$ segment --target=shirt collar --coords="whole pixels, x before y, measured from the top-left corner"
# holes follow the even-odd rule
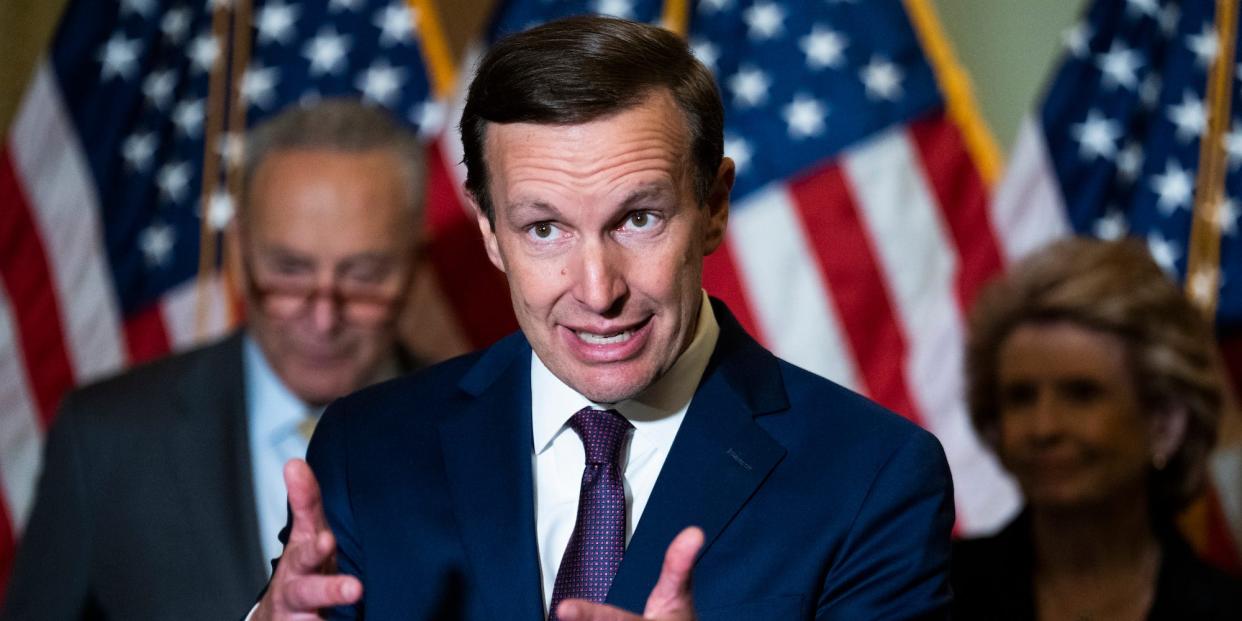
[[[249,335],[244,338],[243,359],[246,384],[247,407],[251,422],[251,428],[257,437],[269,439],[273,443],[279,442],[292,433],[297,433],[299,426],[313,410],[304,403],[285,386],[270,365],[261,349]]]
[[[689,346],[678,358],[671,369],[646,390],[635,398],[615,404],[601,404],[592,402],[559,379],[547,368],[537,354],[532,351],[531,370],[532,425],[535,453],[543,453],[566,426],[566,422],[574,413],[588,406],[603,409],[616,409],[634,425],[637,434],[641,434],[645,427],[686,409],[706,368],[719,336],[719,326],[715,318],[707,294],[703,291],[696,331]]]

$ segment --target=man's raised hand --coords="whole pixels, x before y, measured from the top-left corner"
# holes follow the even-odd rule
[[[683,529],[668,547],[659,578],[650,594],[642,618],[614,607],[578,600],[567,600],[558,605],[557,618],[562,621],[692,621],[696,619],[691,588],[691,571],[698,553],[704,542],[704,535],[701,529],[694,527]]]
[[[284,475],[293,521],[284,551],[262,600],[251,619],[255,621],[299,621],[319,618],[318,611],[324,608],[355,603],[362,597],[362,584],[356,577],[335,574],[335,541],[326,519],[318,485],[307,463],[299,458],[285,463]]]

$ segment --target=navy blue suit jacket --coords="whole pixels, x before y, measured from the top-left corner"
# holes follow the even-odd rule
[[[751,339],[718,301],[713,304],[722,330],[715,350],[626,551],[607,601],[639,613],[658,575],[667,544],[687,525],[702,526],[707,540],[694,571],[694,596],[701,619],[885,619],[946,618],[950,600],[948,575],[953,506],[950,476],[941,446],[929,433],[838,385],[779,360]],[[348,396],[328,408],[311,444],[307,457],[320,483],[327,517],[338,539],[339,568],[362,579],[365,592],[362,604],[336,613],[340,618],[506,620],[540,621],[543,617],[532,476],[533,448],[530,396],[530,346],[519,332],[484,350]]]

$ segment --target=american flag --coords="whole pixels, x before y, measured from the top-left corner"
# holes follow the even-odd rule
[[[79,0],[69,3],[50,50],[37,69],[0,155],[0,426],[0,593],[5,583],[15,543],[31,507],[43,437],[63,393],[71,387],[222,333],[233,322],[220,278],[198,280],[203,239],[211,243],[233,214],[232,198],[221,187],[201,195],[206,129],[212,119],[208,79],[214,66],[228,67],[237,38],[213,28],[213,13],[244,2],[158,0]],[[240,96],[251,124],[289,104],[337,94],[355,94],[385,107],[427,135],[439,133],[445,112],[432,93],[421,50],[417,14],[404,0],[330,0],[307,3],[269,0],[253,6],[253,26],[242,30],[252,50],[240,79]],[[221,135],[215,156],[237,161],[239,134]],[[216,261],[209,256],[206,273],[214,272]]]
[[[1198,301],[1214,300],[1218,333],[1235,344],[1224,351],[1236,378],[1242,376],[1236,336],[1242,327],[1242,241],[1237,227],[1242,194],[1242,65],[1236,64],[1237,32],[1230,37],[1218,8],[1237,12],[1237,3],[1211,0],[1095,0],[1063,37],[1063,60],[1049,82],[1035,114],[1024,124],[1005,179],[997,191],[995,211],[999,228],[1021,233],[1009,247],[1013,259],[1057,236],[1071,233],[1108,238],[1130,235],[1145,240],[1153,258]],[[1222,565],[1240,567],[1234,542],[1242,542],[1242,445],[1225,444],[1211,462],[1214,484],[1202,547]],[[1192,220],[1208,205],[1198,188],[1203,148],[1216,149],[1221,162],[1223,196],[1203,232],[1219,240],[1219,257],[1207,263],[1193,263]],[[1232,95],[1232,105],[1221,109],[1221,133],[1208,142],[1212,96]],[[1209,79],[1215,62],[1223,62],[1224,92],[1209,94]]]

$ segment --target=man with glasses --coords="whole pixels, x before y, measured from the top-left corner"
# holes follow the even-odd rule
[[[49,436],[44,471],[6,599],[3,619],[221,619],[242,617],[267,578],[268,560],[281,554],[277,533],[286,520],[286,495],[280,470],[287,459],[304,456],[310,429],[327,402],[413,366],[396,342],[395,320],[409,288],[420,222],[424,175],[420,144],[382,110],[346,100],[331,100],[283,112],[254,130],[248,141],[244,173],[246,189],[236,223],[245,292],[247,327],[221,342],[151,364],[70,394]]]

